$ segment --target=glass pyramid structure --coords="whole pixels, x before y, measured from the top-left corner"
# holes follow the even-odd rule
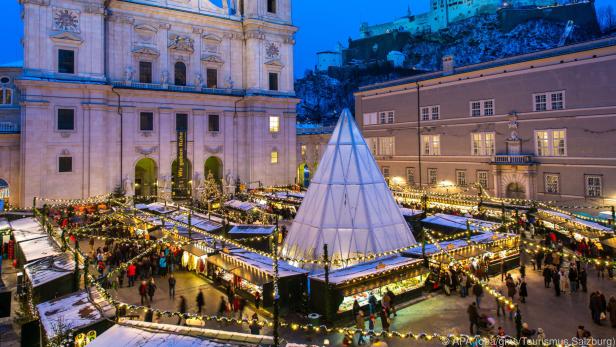
[[[401,213],[367,144],[362,136],[350,111],[346,108],[340,117],[315,174],[287,236],[281,254],[284,257],[307,260],[323,260],[324,243],[328,245],[328,255],[330,260],[341,260],[377,254],[410,246],[416,243],[412,233]]]

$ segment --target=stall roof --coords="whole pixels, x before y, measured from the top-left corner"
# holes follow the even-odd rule
[[[0,218],[0,231],[8,230],[12,227],[10,227],[10,223],[4,218]]]
[[[88,295],[88,291],[83,290],[49,301],[40,304],[36,306],[40,318],[40,322],[46,333],[47,338],[50,339],[54,337],[56,333],[56,327],[59,322],[63,323],[67,329],[79,329],[90,326],[102,321],[106,318],[111,318],[115,316],[115,307],[105,300],[93,286],[89,291],[91,295]]]
[[[96,347],[119,346],[119,341],[122,347],[159,346],[190,347],[238,347],[264,345],[269,345],[273,344],[273,337],[267,336],[208,329],[174,325],[144,322],[140,321],[122,320],[120,324],[115,325],[88,344],[88,346]]]
[[[222,225],[216,222],[204,218],[194,213],[191,217],[191,222],[194,227],[210,232],[222,228]],[[174,220],[183,223],[188,224],[188,215],[182,213],[174,212],[169,217]]]
[[[556,217],[562,218],[574,223],[579,224],[592,229],[607,233],[613,233],[614,231],[609,227],[600,224],[595,222],[585,220],[571,216],[567,214],[549,210],[543,210],[543,209],[539,211],[543,213],[549,214]]]
[[[28,218],[23,218],[11,221],[10,223],[11,229],[16,230],[28,231],[42,229],[41,225],[40,224],[35,218],[31,217],[26,217]]]
[[[515,236],[514,234],[506,233],[500,233],[487,232],[472,236],[471,237],[471,241],[475,243],[488,243],[492,242],[496,240],[499,240]]]
[[[229,250],[230,254],[223,253],[207,257],[209,262],[250,282],[256,284],[261,285],[265,283],[271,282],[274,275],[272,261],[270,258],[238,248]],[[309,273],[307,271],[295,267],[283,261],[279,261],[279,277],[282,278]]]
[[[332,271],[329,274],[329,282],[336,285],[364,276],[377,274],[405,266],[414,264],[418,265],[422,263],[422,259],[404,257],[399,255],[393,255],[395,256],[384,257],[373,260],[374,261],[360,263],[344,268]],[[315,279],[325,282],[325,273],[320,273],[310,276],[311,279]]]
[[[438,242],[443,249],[448,250],[453,250],[469,245],[465,240],[455,240],[451,241]],[[417,246],[402,253],[408,255],[415,257],[421,257],[422,253],[422,246]],[[433,244],[426,244],[425,249],[425,253],[428,257],[441,251]]]
[[[269,225],[237,225],[232,228],[229,232],[229,234],[234,235],[248,234],[253,235],[270,235],[275,231],[275,226]]]
[[[249,211],[257,207],[257,205],[251,202],[248,202],[236,200],[230,200],[226,202],[225,201],[224,205],[235,209],[245,211]]]
[[[42,229],[34,230],[13,230],[12,233],[16,242],[19,243],[26,241],[35,239],[40,238],[48,237],[48,234],[41,228]]]
[[[32,284],[35,288],[39,286],[72,273],[75,268],[75,263],[72,256],[67,253],[63,253],[59,255],[37,260],[25,265],[24,268],[26,274]]]
[[[482,228],[486,228],[493,229],[498,227],[500,225],[498,223],[481,220],[462,216],[450,215],[441,213],[437,213],[437,214],[427,217],[422,220],[423,223],[437,225],[462,230],[466,230],[466,222],[470,220],[470,229],[474,231],[481,231]]]
[[[171,204],[167,204],[166,208],[164,203],[157,202],[146,205],[142,204],[139,204],[134,207],[144,210],[143,209],[155,212],[162,214],[165,214],[170,213],[177,210],[177,207]]]
[[[36,260],[48,257],[53,256],[59,255],[61,252],[55,242],[51,238],[47,237],[42,237],[19,243],[19,246],[25,258],[25,262],[29,263]]]
[[[410,217],[418,215],[422,213],[424,211],[420,210],[413,209],[401,207],[399,208],[403,216],[408,217]]]

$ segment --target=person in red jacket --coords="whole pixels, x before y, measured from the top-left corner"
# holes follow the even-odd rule
[[[127,273],[129,284],[128,286],[131,287],[134,285],[136,274],[136,265],[133,263],[132,263],[128,266]]]
[[[147,302],[148,302],[147,296],[148,294],[148,285],[146,281],[144,279],[139,287],[139,292],[141,299],[141,305],[143,305]]]

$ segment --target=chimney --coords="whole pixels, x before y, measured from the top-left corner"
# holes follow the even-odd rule
[[[454,73],[454,64],[455,64],[453,55],[447,55],[442,57],[442,69],[443,75],[450,75]]]

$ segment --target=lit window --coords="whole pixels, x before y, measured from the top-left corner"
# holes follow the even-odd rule
[[[459,186],[466,186],[467,182],[466,181],[466,171],[464,170],[456,170],[456,184]]]
[[[437,169],[435,168],[429,168],[428,171],[428,184],[432,185],[436,185],[437,183]]]
[[[390,177],[390,168],[385,166],[386,167],[382,167],[382,172],[385,179],[388,180]]]
[[[494,155],[495,151],[495,134],[492,132],[482,132],[478,133],[471,133],[472,141],[472,155],[477,156],[489,156]]]
[[[278,151],[275,150],[271,152],[271,164],[277,164],[278,162]]]
[[[415,185],[414,168],[406,168],[406,173],[407,183],[409,186],[413,186]]]
[[[597,175],[586,175],[585,178],[586,196],[591,197],[601,197],[602,195],[602,177]]]
[[[375,156],[377,155],[378,145],[378,138],[374,137],[372,138],[367,138],[365,139],[368,146],[373,156]]]
[[[301,145],[300,150],[302,158],[303,157],[305,157],[307,152],[307,146],[305,145]]]
[[[561,110],[565,108],[565,95],[564,91],[554,91],[556,92],[551,92],[536,94],[534,94],[534,111],[538,112],[542,111],[551,110]]]
[[[558,174],[544,174],[545,193],[552,194],[558,194],[560,193],[560,189],[559,176]]]
[[[535,142],[537,156],[566,156],[566,130],[562,129],[556,130],[540,130],[535,132],[536,144]]]
[[[0,102],[1,105],[11,105],[13,102],[13,89],[9,88],[6,88],[2,87],[1,89]]]
[[[393,137],[379,137],[378,140],[378,155],[383,156],[393,156],[394,154],[394,150],[395,138]]]
[[[479,100],[470,102],[470,114],[472,117],[485,116],[491,116],[495,114],[495,110],[494,107],[495,103],[493,99],[487,100]]]
[[[422,135],[421,138],[422,146],[424,155],[432,156],[435,155],[440,155],[440,135]]]
[[[477,182],[485,189],[489,188],[488,187],[488,171],[477,171]]]
[[[276,116],[270,116],[269,119],[269,129],[270,133],[275,133],[279,132],[280,128],[280,117]]]

